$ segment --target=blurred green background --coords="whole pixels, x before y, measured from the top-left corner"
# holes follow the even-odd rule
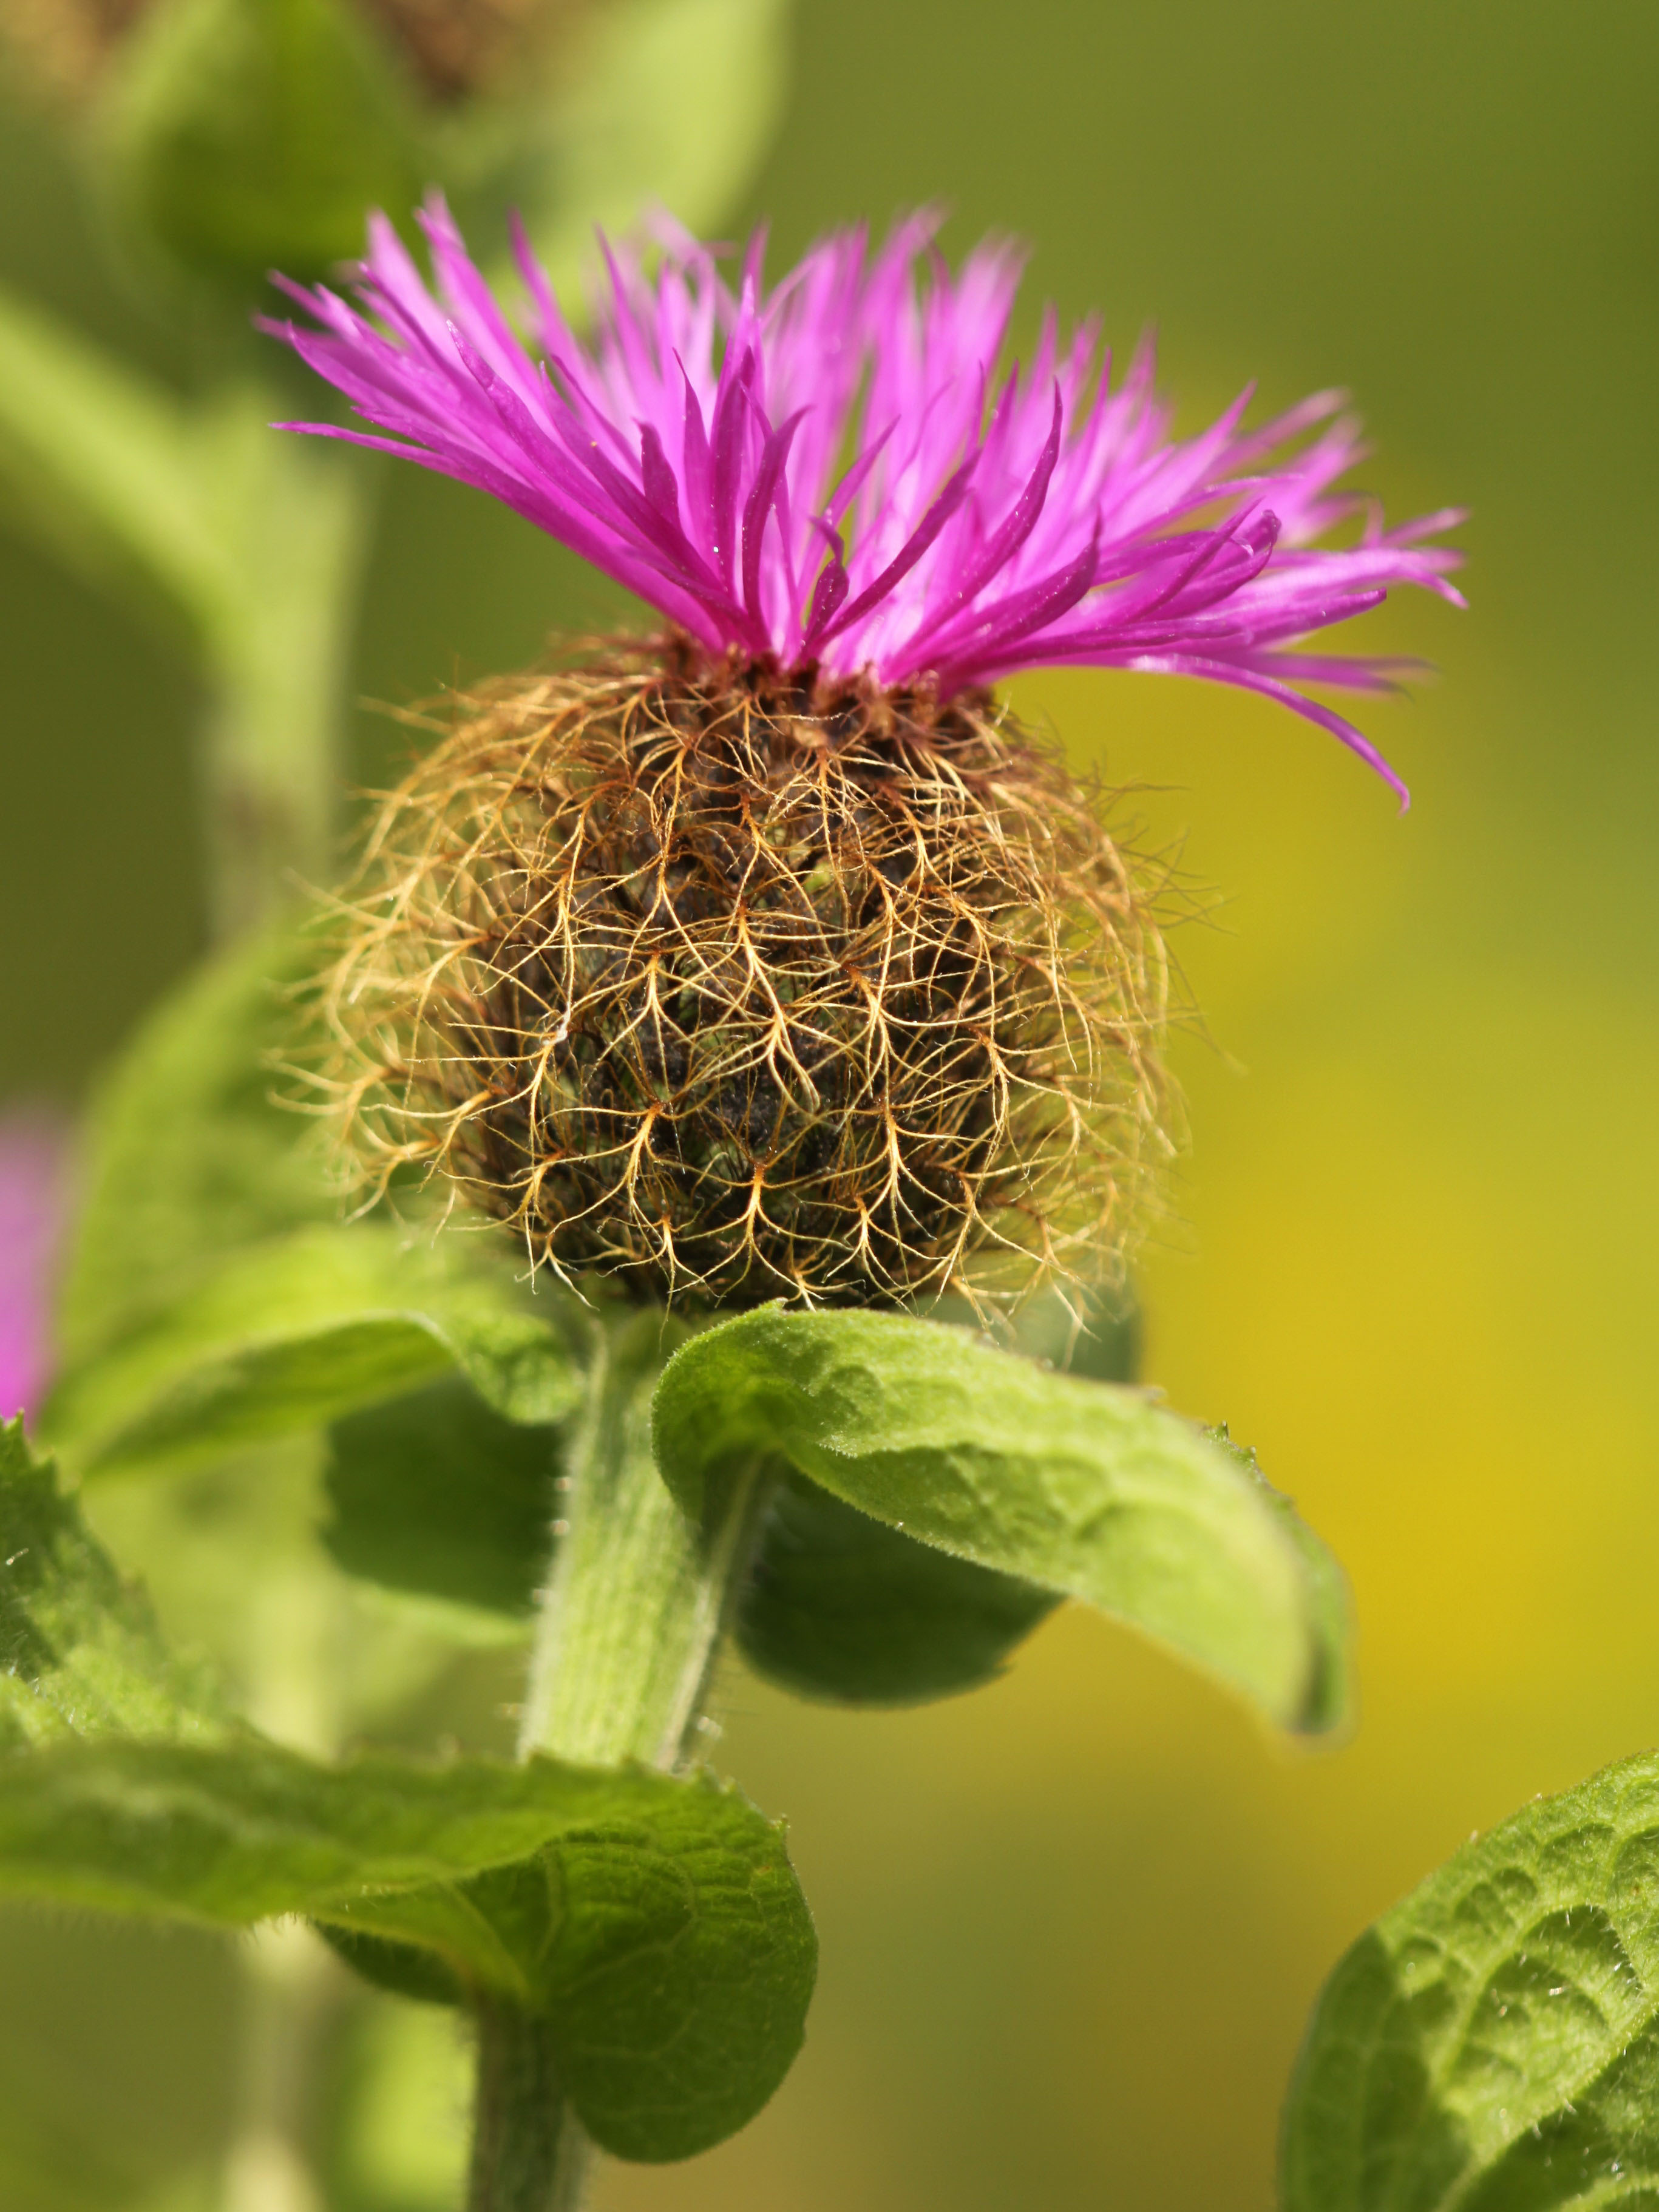
[[[1229,1422],[1347,1564],[1360,1617],[1363,1713],[1357,1740],[1333,1755],[1288,1757],[1200,1684],[1095,1619],[1061,1613],[993,1691],[907,1716],[834,1715],[731,1679],[721,1759],[790,1830],[825,1953],[807,2051],[773,2107],[738,2141],[680,2169],[608,2169],[607,2212],[1258,2212],[1270,2202],[1277,2104],[1317,1984],[1358,1929],[1476,1826],[1659,1737],[1659,1052],[1655,495],[1659,494],[1659,15],[1639,0],[1395,0],[1387,8],[1058,0],[802,0],[787,113],[744,216],[771,218],[776,264],[830,223],[942,197],[955,248],[994,227],[1032,242],[1029,307],[1100,308],[1121,347],[1152,323],[1188,428],[1253,376],[1273,406],[1330,382],[1352,386],[1380,445],[1364,474],[1395,514],[1467,500],[1470,616],[1408,601],[1369,620],[1372,643],[1431,656],[1440,681],[1361,717],[1413,787],[1411,814],[1328,739],[1261,703],[1142,678],[1072,674],[1024,682],[1018,702],[1105,768],[1222,903],[1180,944],[1207,1027],[1177,1048],[1194,1133],[1172,1221],[1144,1264],[1149,1373],[1182,1408]],[[0,1096],[70,1102],[201,941],[187,675],[25,542],[0,533],[5,759]],[[0,2145],[34,2140],[66,2173],[64,2203],[120,2204],[222,2127],[229,1970],[217,1944],[9,1916],[0,1924]],[[566,557],[476,494],[386,470],[355,688],[385,701],[532,658],[551,628],[613,618],[617,603]],[[0,130],[0,277],[168,373],[181,356],[109,272],[43,129],[9,117]],[[362,716],[358,772],[386,757],[386,724]]]

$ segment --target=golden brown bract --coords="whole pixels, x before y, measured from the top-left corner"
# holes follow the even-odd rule
[[[452,732],[385,802],[345,907],[350,929],[327,995],[339,1055],[332,1077],[357,1157],[378,1181],[410,1162],[439,1169],[475,1209],[515,1226],[538,1264],[621,1274],[639,1294],[744,1303],[777,1296],[866,1303],[951,1287],[994,1299],[1046,1274],[1098,1274],[1121,1249],[1162,1137],[1157,1048],[1166,1018],[1169,971],[1146,879],[1108,836],[1094,799],[985,695],[935,706],[923,693],[813,692],[763,667],[710,666],[673,640],[609,650],[582,667],[503,682],[457,702]]]

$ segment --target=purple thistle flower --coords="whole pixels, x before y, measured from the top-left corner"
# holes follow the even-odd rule
[[[47,1376],[49,1282],[61,1226],[63,1147],[59,1133],[41,1117],[17,1115],[0,1121],[0,1420],[33,1409]]]
[[[932,683],[941,700],[1040,665],[1093,665],[1207,678],[1265,694],[1329,730],[1407,796],[1395,774],[1349,720],[1295,688],[1309,683],[1382,691],[1401,663],[1293,651],[1308,636],[1377,605],[1394,584],[1420,584],[1461,605],[1447,578],[1459,556],[1429,541],[1461,518],[1447,510],[1387,531],[1371,503],[1334,488],[1363,451],[1339,393],[1322,392],[1254,431],[1242,428],[1248,390],[1204,433],[1176,441],[1144,345],[1114,391],[1092,321],[1062,344],[1050,312],[1029,371],[996,375],[1021,267],[1008,246],[983,244],[953,277],[932,246],[937,216],[913,216],[872,255],[862,228],[830,234],[769,291],[757,236],[733,290],[708,249],[662,222],[654,277],[631,252],[611,249],[591,345],[573,334],[520,232],[515,245],[544,358],[525,350],[436,198],[420,218],[434,258],[435,297],[385,218],[374,219],[357,313],[328,289],[286,285],[321,328],[270,325],[385,435],[313,423],[284,425],[390,451],[488,490],[659,610],[708,650],[888,687]],[[1358,542],[1336,548],[1317,541],[1356,514]]]

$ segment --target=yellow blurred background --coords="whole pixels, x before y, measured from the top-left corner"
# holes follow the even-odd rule
[[[1076,1608],[1049,1623],[991,1691],[903,1716],[827,1713],[734,1677],[725,1686],[722,1761],[790,1831],[824,1948],[808,2048],[776,2103],[738,2141],[681,2168],[608,2170],[605,2212],[1261,2212],[1270,2203],[1277,2105],[1320,1978],[1360,1928],[1476,1826],[1659,1737],[1659,1215],[1655,495],[1659,492],[1659,15],[1640,0],[1401,0],[1364,11],[1298,0],[804,0],[789,112],[747,215],[771,216],[777,265],[830,222],[943,197],[955,248],[994,227],[1032,242],[1028,308],[1099,309],[1121,348],[1152,321],[1188,427],[1255,376],[1267,406],[1333,382],[1352,386],[1379,443],[1364,477],[1395,515],[1467,500],[1469,615],[1404,602],[1369,620],[1370,642],[1432,658],[1440,680],[1360,716],[1414,789],[1411,813],[1325,737],[1260,702],[1143,678],[1070,673],[1027,680],[1017,702],[1114,779],[1220,904],[1179,946],[1206,1026],[1177,1047],[1194,1134],[1173,1219],[1143,1265],[1148,1374],[1184,1411],[1228,1422],[1346,1564],[1360,1620],[1361,1726],[1339,1751],[1291,1757],[1197,1680]],[[0,1092],[68,1102],[198,942],[185,680],[155,647],[18,541],[0,540],[5,710]],[[85,2168],[68,2210],[121,2204],[219,2126],[228,1974],[216,1944],[8,1916],[0,1925],[0,2142],[40,2136]],[[610,617],[615,602],[522,524],[416,471],[386,475],[357,688],[383,700],[532,657],[551,626]],[[21,122],[0,135],[0,275],[167,368],[168,337],[105,277],[48,150]],[[363,718],[364,773],[388,740]]]

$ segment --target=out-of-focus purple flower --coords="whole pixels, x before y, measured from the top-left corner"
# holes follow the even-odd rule
[[[912,216],[873,255],[861,228],[831,234],[773,289],[763,284],[761,238],[750,244],[735,289],[721,279],[712,252],[664,222],[654,276],[629,251],[611,252],[591,346],[573,335],[520,234],[517,248],[544,358],[526,351],[436,199],[422,217],[434,260],[435,297],[385,219],[375,219],[358,282],[365,314],[326,289],[288,287],[320,328],[270,325],[386,435],[307,422],[287,426],[386,449],[488,490],[659,610],[707,647],[890,687],[931,680],[944,697],[1038,665],[1082,664],[1206,677],[1266,694],[1332,731],[1403,792],[1392,771],[1349,721],[1294,686],[1386,690],[1396,663],[1293,651],[1301,640],[1378,604],[1394,584],[1423,585],[1453,600],[1454,551],[1426,543],[1461,518],[1447,510],[1389,531],[1370,502],[1334,488],[1363,450],[1338,393],[1322,392],[1255,430],[1242,428],[1249,392],[1199,436],[1176,441],[1144,346],[1115,390],[1091,321],[1062,343],[1050,313],[1028,372],[996,373],[1019,276],[1019,257],[1005,245],[981,245],[954,277],[932,248],[936,216]],[[1344,521],[1358,525],[1344,546],[1320,543]]]
[[[48,1319],[52,1273],[62,1222],[64,1149],[61,1133],[44,1117],[18,1115],[0,1119],[0,1419],[33,1409],[46,1380],[49,1356]]]

